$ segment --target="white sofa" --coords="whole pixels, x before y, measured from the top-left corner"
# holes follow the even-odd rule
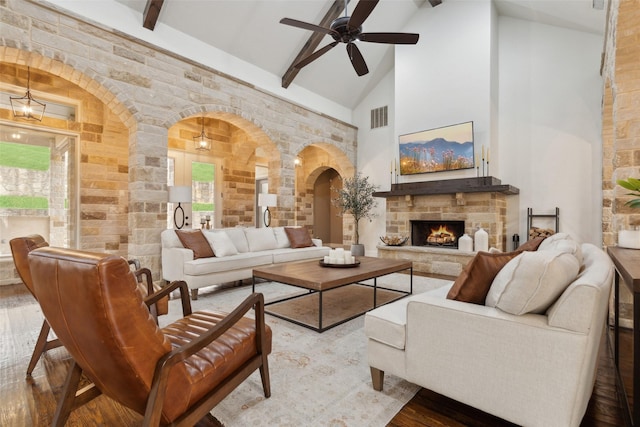
[[[186,281],[191,291],[192,299],[197,299],[198,288],[251,278],[254,267],[278,263],[311,259],[320,259],[329,254],[330,248],[322,245],[322,240],[312,239],[313,247],[292,248],[286,233],[284,227],[252,228],[237,227],[202,231],[217,256],[213,257],[194,259],[194,252],[190,249],[185,248],[173,229],[164,230],[161,234],[162,252],[162,278],[167,281],[180,280]]]
[[[368,341],[368,357],[374,389],[382,390],[385,372],[522,426],[561,427],[578,426],[584,415],[594,386],[599,348],[604,335],[609,297],[613,279],[613,266],[609,258],[602,250],[591,244],[578,245],[577,259],[579,271],[549,307],[540,313],[512,314],[495,307],[447,299],[448,286],[400,300],[368,312],[365,317],[365,331]],[[499,281],[503,285],[516,277],[515,268],[507,268],[519,258],[515,258],[505,265],[492,282],[487,301]],[[542,255],[527,253],[520,260]],[[540,280],[532,286],[545,284]],[[542,244],[537,252],[545,250]],[[552,243],[550,249],[558,249]]]

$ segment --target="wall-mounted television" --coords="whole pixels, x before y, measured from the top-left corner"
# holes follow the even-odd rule
[[[473,121],[406,134],[399,136],[399,157],[400,175],[406,175],[467,169],[474,167],[474,148]]]

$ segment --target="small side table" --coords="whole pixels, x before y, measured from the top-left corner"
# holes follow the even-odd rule
[[[614,247],[608,247],[607,251],[615,266],[614,299],[614,358],[619,386],[621,390],[622,400],[627,410],[625,414],[632,426],[640,427],[640,254],[639,250]],[[619,301],[620,279],[622,279],[633,295],[633,380],[633,401],[631,410],[625,389],[619,363]]]

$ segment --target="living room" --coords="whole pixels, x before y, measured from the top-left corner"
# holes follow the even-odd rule
[[[50,117],[43,120],[44,127],[78,135],[79,184],[75,246],[140,259],[159,281],[161,269],[160,235],[173,209],[166,204],[168,150],[197,152],[189,144],[205,119],[207,133],[215,133],[225,155],[216,157],[227,174],[222,180],[224,198],[216,226],[253,225],[256,217],[254,174],[256,165],[266,168],[270,191],[278,195],[278,204],[273,210],[274,226],[306,226],[313,232],[313,179],[329,168],[346,178],[359,170],[385,191],[398,179],[389,173],[389,161],[398,157],[397,135],[469,121],[474,122],[474,142],[477,152],[484,147],[491,153],[490,175],[520,189],[509,206],[504,236],[527,235],[525,213],[529,206],[542,213],[561,207],[560,229],[580,241],[603,246],[615,245],[618,228],[633,225],[631,212],[622,205],[624,190],[614,190],[614,180],[635,174],[633,128],[619,113],[627,111],[621,101],[623,71],[617,70],[612,39],[605,44],[605,21],[634,27],[615,11],[607,19],[607,9],[600,10],[603,26],[600,34],[499,15],[493,2],[469,2],[448,0],[436,7],[422,5],[400,31],[420,33],[421,44],[395,49],[394,66],[355,108],[346,108],[313,96],[289,99],[279,91],[244,81],[245,71],[232,72],[141,42],[136,37],[110,31],[114,26],[86,22],[82,10],[68,12],[61,3],[8,2],[1,7],[8,17],[0,55],[2,83],[22,90],[27,84],[27,65],[30,69],[32,90],[50,102],[76,100],[78,123]],[[368,254],[376,254],[380,236],[387,234],[385,203],[380,199],[375,220],[361,223],[360,233]],[[476,169],[399,177],[402,183],[475,177]],[[385,105],[389,107],[389,126],[369,130],[370,110]],[[13,283],[16,278],[10,258],[2,261],[0,283]],[[234,191],[246,173],[250,178],[239,186],[251,194],[234,202]],[[4,106],[0,112],[3,125],[12,123],[10,111]],[[346,222],[343,243],[351,243],[350,223]],[[295,166],[297,157],[304,161],[302,168]],[[632,7],[626,1],[618,7]]]

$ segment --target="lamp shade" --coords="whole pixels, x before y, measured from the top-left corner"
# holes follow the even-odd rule
[[[277,205],[277,195],[273,194],[262,193],[258,194],[258,205],[262,207],[276,207]]]
[[[168,202],[173,203],[192,203],[192,190],[191,186],[168,186]]]

